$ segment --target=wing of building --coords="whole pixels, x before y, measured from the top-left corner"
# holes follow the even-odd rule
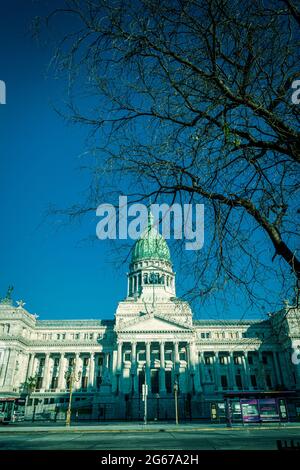
[[[74,375],[72,406],[74,419],[117,420],[144,418],[143,385],[147,385],[148,418],[160,420],[174,419],[174,390],[178,388],[179,419],[217,418],[224,415],[224,401],[229,398],[237,403],[236,412],[240,409],[238,403],[256,400],[274,400],[280,408],[284,402],[289,419],[296,419],[300,414],[300,367],[297,352],[292,348],[300,342],[300,311],[289,305],[264,321],[210,320],[193,320],[191,308],[187,302],[176,297],[175,277],[167,244],[154,226],[150,215],[148,226],[141,238],[134,245],[129,269],[127,295],[118,305],[114,320],[40,320],[25,309],[22,302],[16,307],[8,297],[0,305],[0,406],[8,400],[17,400],[25,396],[27,417],[64,419],[70,396],[70,370]]]

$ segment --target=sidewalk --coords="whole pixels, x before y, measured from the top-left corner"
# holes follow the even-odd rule
[[[92,432],[96,433],[115,432],[179,432],[212,431],[234,431],[243,430],[298,429],[300,434],[300,423],[265,423],[261,425],[244,425],[241,423],[234,424],[232,428],[228,428],[225,424],[199,423],[181,423],[177,425],[174,423],[150,423],[146,425],[140,422],[122,423],[73,423],[70,427],[66,427],[65,423],[38,423],[25,422],[0,426],[0,433],[16,433],[49,432],[61,433],[68,432]]]

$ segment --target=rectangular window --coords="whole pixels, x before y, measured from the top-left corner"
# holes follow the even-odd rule
[[[241,390],[242,388],[242,380],[241,375],[237,375],[235,376],[237,388]]]
[[[124,353],[124,361],[126,362],[130,362],[131,360],[131,353],[132,352],[128,351]]]
[[[172,372],[168,370],[166,371],[165,372],[165,381],[166,389],[167,393],[172,393]]]
[[[88,378],[89,377],[85,376],[83,377],[82,378],[82,389],[87,389],[88,382]]]
[[[78,340],[80,339],[80,334],[78,333],[75,334],[75,339]]]
[[[45,405],[49,403],[49,399],[47,397],[46,399],[45,397],[44,402]]]
[[[268,373],[266,376],[266,383],[268,388],[272,388],[272,382],[271,377]]]
[[[151,389],[152,393],[156,394],[159,393],[159,370],[157,369],[152,369],[151,372]]]
[[[89,338],[91,340],[93,340],[94,337],[94,333],[90,333]]]
[[[256,376],[254,375],[252,375],[250,376],[251,382],[252,387],[256,388],[257,387],[257,383]]]
[[[179,354],[179,359],[183,361],[186,361],[186,353],[185,351],[181,351]]]
[[[139,392],[141,395],[142,391],[142,386],[145,382],[145,374],[144,370],[140,370],[138,374],[138,382]]]
[[[228,388],[228,384],[227,377],[226,375],[221,375],[221,384],[223,389],[227,389]]]
[[[140,351],[138,357],[139,357],[139,361],[145,361],[146,359],[146,355],[145,351]]]
[[[104,358],[101,354],[98,358],[98,366],[103,366],[104,362]]]
[[[248,363],[249,365],[253,365],[253,356],[252,355],[248,355]]]
[[[58,386],[58,377],[53,377],[51,381],[51,383],[50,388],[52,389],[56,389]]]
[[[89,358],[85,357],[83,359],[83,366],[85,366],[85,367],[89,365]]]
[[[172,360],[172,352],[170,351],[166,351],[165,354],[165,360],[170,361]]]
[[[102,381],[102,377],[101,376],[97,376],[96,379],[96,385],[97,389],[99,389],[101,385]]]
[[[211,364],[212,362],[212,357],[208,356],[204,356],[204,360],[205,364]]]
[[[224,356],[219,356],[219,360],[220,364],[224,365],[226,363],[225,358]]]

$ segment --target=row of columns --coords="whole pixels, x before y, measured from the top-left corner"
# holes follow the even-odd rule
[[[151,376],[151,346],[152,342],[137,342],[133,341],[131,344],[131,368],[132,382],[137,374],[137,344],[140,343],[145,345],[145,351],[146,355],[145,362],[145,368],[146,382],[150,388]],[[190,368],[190,374],[192,382],[192,387],[194,387],[196,392],[201,392],[202,388],[200,379],[199,370],[196,366],[195,347],[195,343],[191,342],[186,344],[187,348],[188,361]],[[160,358],[159,379],[159,390],[162,395],[166,392],[165,371],[165,341],[159,341]],[[123,344],[127,342],[118,341],[116,368],[117,381],[116,386],[116,392],[120,391],[120,377],[122,372],[123,360]],[[179,353],[179,341],[173,342],[175,375],[179,375],[179,366],[180,362]],[[136,385],[138,384],[135,383],[134,391],[136,392]]]
[[[57,388],[62,389],[66,388],[65,383],[65,373],[68,368],[66,362],[68,355],[74,358],[75,373],[75,377],[78,377],[78,373],[81,369],[80,364],[80,352],[72,353],[61,352],[60,357],[58,369],[58,375],[56,376],[58,379]],[[43,382],[41,388],[45,389],[49,389],[53,377],[50,376],[50,361],[51,355],[55,355],[57,358],[57,353],[49,353],[51,352],[45,354],[45,361],[43,375]],[[88,374],[87,373],[88,381],[88,385],[90,388],[94,387],[95,371],[95,352],[91,352],[89,355]],[[37,354],[32,353],[30,357],[28,366],[27,377],[35,376],[35,369],[34,371],[35,361],[37,358]],[[109,356],[106,352],[105,357],[106,358],[105,367],[108,368],[109,366]],[[80,388],[79,382],[74,383],[74,388]]]
[[[191,380],[191,385],[194,391],[198,392],[202,392],[202,387],[205,381],[205,352],[200,352],[197,361],[196,348],[195,342],[187,342],[187,349],[189,369],[189,373]],[[241,378],[243,388],[249,390],[255,389],[251,382],[251,372],[246,354],[243,353],[238,355],[241,359]],[[223,390],[221,380],[222,370],[219,359],[220,355],[224,356],[224,353],[213,353],[213,357],[214,381],[218,392]],[[166,389],[165,384],[165,342],[160,340],[160,368],[159,372],[160,376],[160,392],[164,393]],[[229,389],[234,390],[237,388],[236,379],[236,366],[234,362],[234,353],[229,351],[228,356],[229,360],[228,365]],[[146,355],[145,367],[146,381],[150,385],[151,363],[151,342],[140,342],[145,345]],[[119,341],[117,353],[117,391],[120,387],[119,378],[121,374],[123,363],[123,344],[127,342]],[[276,352],[267,352],[272,354],[273,359],[275,380],[278,386],[284,382],[282,373]],[[256,378],[260,382],[257,387],[262,388],[266,388],[266,383],[262,363],[263,351],[258,351],[258,366],[262,373]],[[136,376],[136,367],[137,363],[136,354],[138,342],[131,342],[131,374]],[[178,373],[179,365],[179,351],[178,342],[173,342],[173,351],[175,375]],[[250,351],[255,353],[257,351]]]

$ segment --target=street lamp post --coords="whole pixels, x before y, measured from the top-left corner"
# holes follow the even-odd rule
[[[176,425],[180,424],[179,423],[178,414],[178,384],[177,379],[174,383],[174,390],[175,408],[175,413]]]
[[[79,381],[81,377],[81,371],[78,372],[77,377],[76,376],[75,370],[75,366],[72,366],[67,372],[66,370],[65,377],[66,381],[69,381],[69,386],[70,392],[68,408],[66,416],[66,426],[70,426],[71,422],[72,402],[73,386],[75,382],[79,382]]]

